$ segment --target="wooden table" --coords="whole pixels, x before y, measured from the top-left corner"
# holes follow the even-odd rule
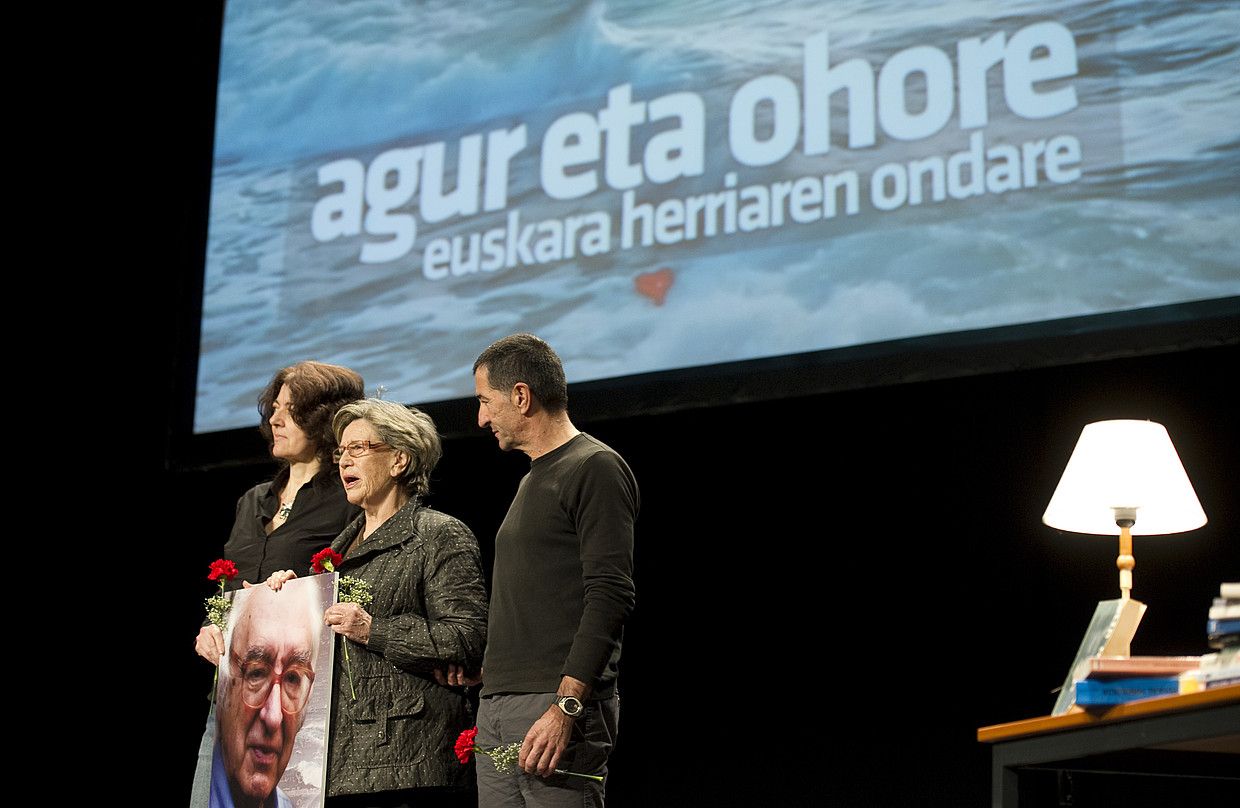
[[[1230,685],[1196,693],[1140,700],[1102,710],[1079,711],[983,727],[977,731],[978,741],[992,744],[992,805],[998,808],[1018,808],[1020,797],[1020,774],[1034,770],[1083,771],[1135,774],[1156,777],[1194,777],[1199,782],[1235,781],[1233,793],[1240,795],[1240,685]],[[1188,752],[1197,753],[1201,761],[1208,764],[1206,774],[1183,767]]]

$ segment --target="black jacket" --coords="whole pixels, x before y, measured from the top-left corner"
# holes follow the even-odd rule
[[[374,601],[364,609],[373,617],[367,646],[339,638],[335,657],[334,696],[328,769],[329,796],[427,786],[462,785],[468,769],[457,762],[452,746],[461,731],[474,725],[471,704],[461,690],[437,685],[431,672],[451,662],[475,670],[480,666],[486,639],[487,600],[476,539],[463,522],[418,504],[416,497],[352,550],[337,569],[342,576],[353,576],[369,582]],[[365,525],[362,515],[338,536],[331,546],[342,555]],[[341,644],[347,644],[357,700],[352,699]]]

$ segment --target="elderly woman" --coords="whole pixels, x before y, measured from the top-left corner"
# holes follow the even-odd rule
[[[435,683],[435,672],[453,664],[476,672],[484,651],[487,603],[477,542],[464,523],[422,505],[431,473],[443,452],[430,416],[392,402],[367,399],[343,407],[333,421],[339,446],[335,454],[346,498],[364,512],[332,542],[332,548],[344,556],[338,573],[367,581],[374,600],[364,608],[354,603],[338,603],[325,610],[325,620],[347,645],[356,699],[351,694],[343,653],[336,654],[335,689],[327,774],[329,806],[427,805],[450,804],[465,782],[466,769],[456,760],[452,745],[461,731],[473,725],[472,711],[464,692]],[[294,574],[291,570],[272,575],[267,584],[277,589]]]
[[[237,503],[235,520],[222,556],[236,563],[239,573],[231,588],[241,588],[243,581],[259,582],[281,568],[308,569],[311,556],[340,533],[360,512],[346,497],[331,458],[337,441],[331,420],[342,406],[363,398],[363,377],[346,367],[307,360],[279,370],[258,398],[261,432],[280,467],[274,479],[250,488]],[[216,719],[212,706],[201,745],[190,806],[207,807]],[[216,666],[224,649],[222,632],[209,623],[200,629],[194,645],[198,654]]]

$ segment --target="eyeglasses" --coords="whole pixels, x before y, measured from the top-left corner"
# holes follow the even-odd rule
[[[333,452],[333,462],[338,464],[346,452],[353,457],[360,457],[374,451],[379,451],[390,450],[392,447],[386,443],[364,440],[362,441],[353,441],[346,445],[338,446]]]
[[[314,673],[309,667],[302,664],[294,664],[284,668],[280,673],[275,673],[271,665],[260,661],[240,662],[234,655],[231,660],[238,669],[243,701],[252,708],[262,708],[266,703],[275,684],[280,684],[280,702],[282,711],[287,714],[297,714],[305,708],[314,679]]]

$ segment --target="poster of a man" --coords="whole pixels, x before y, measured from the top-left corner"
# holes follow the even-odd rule
[[[333,642],[331,630],[324,624],[323,612],[334,600],[334,575],[320,575],[289,581],[279,592],[262,585],[236,592],[229,614],[225,642],[226,653],[220,664],[217,691],[217,739],[214,751],[210,797],[210,808],[312,808],[322,803],[326,755],[327,721],[330,705]]]

